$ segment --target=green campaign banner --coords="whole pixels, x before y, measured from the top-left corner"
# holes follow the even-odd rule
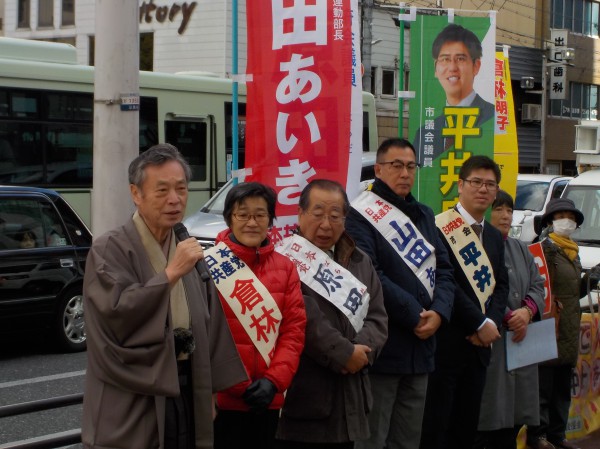
[[[447,16],[431,16],[419,15],[411,25],[410,34],[410,59],[411,73],[409,90],[416,93],[409,105],[409,134],[417,152],[417,159],[421,166],[413,190],[418,199],[431,207],[436,214],[451,208],[456,204],[458,195],[458,173],[462,163],[472,155],[479,154],[494,158],[495,100],[494,86],[495,76],[495,20],[489,17],[464,17],[452,16],[452,23]]]

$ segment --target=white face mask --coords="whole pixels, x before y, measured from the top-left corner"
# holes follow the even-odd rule
[[[577,226],[576,222],[568,218],[564,218],[560,219],[554,220],[552,224],[554,232],[558,235],[568,237],[576,230]]]

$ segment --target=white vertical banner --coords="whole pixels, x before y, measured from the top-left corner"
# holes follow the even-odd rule
[[[550,54],[548,67],[550,74],[549,99],[554,100],[563,100],[567,98],[567,94],[568,86],[566,74],[566,61],[563,61],[563,52],[567,47],[568,30],[564,29],[551,29],[551,43],[549,49]]]

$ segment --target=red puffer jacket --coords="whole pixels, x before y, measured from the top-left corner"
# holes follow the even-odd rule
[[[221,232],[217,237],[216,242],[224,242],[254,273],[271,294],[276,302],[282,314],[278,337],[270,366],[267,366],[265,361],[252,342],[250,338],[223,297],[219,294],[235,343],[248,374],[249,380],[218,393],[217,400],[219,409],[245,411],[250,410],[241,397],[246,389],[254,380],[264,377],[270,380],[277,388],[277,393],[269,408],[278,409],[283,406],[284,398],[283,393],[289,386],[297,370],[304,343],[306,316],[300,281],[295,265],[288,259],[275,251],[272,243],[257,249],[243,246],[231,240],[231,231],[228,229]]]

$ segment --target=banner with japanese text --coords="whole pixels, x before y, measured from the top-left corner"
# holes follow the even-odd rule
[[[598,314],[583,313],[580,326],[579,347],[579,354],[577,364],[573,373],[572,388],[572,397],[567,430],[567,438],[579,438],[600,429],[600,338],[598,318]]]
[[[503,190],[510,194],[514,200],[516,197],[516,188],[519,162],[518,157],[518,150],[517,129],[515,119],[515,114],[509,63],[508,48],[503,52],[497,52],[495,62],[495,107],[496,111],[495,118],[494,143],[494,160],[500,167],[502,176],[500,186]]]
[[[246,153],[245,180],[263,182],[277,191],[277,220],[270,234],[275,242],[291,234],[297,219],[297,204],[300,193],[310,180],[320,178],[334,179],[346,187],[350,196],[358,194],[362,149],[362,91],[357,0],[273,0],[266,2],[248,2],[247,7],[247,23],[248,35]]]
[[[474,154],[482,154],[494,158],[495,99],[494,90],[495,72],[495,19],[493,14],[488,17],[432,16],[419,15],[411,24],[410,35],[411,76],[409,90],[416,93],[409,105],[409,134],[417,151],[417,159],[421,165],[413,191],[420,201],[431,207],[436,214],[451,208],[456,204],[458,193],[458,172],[464,161]]]

